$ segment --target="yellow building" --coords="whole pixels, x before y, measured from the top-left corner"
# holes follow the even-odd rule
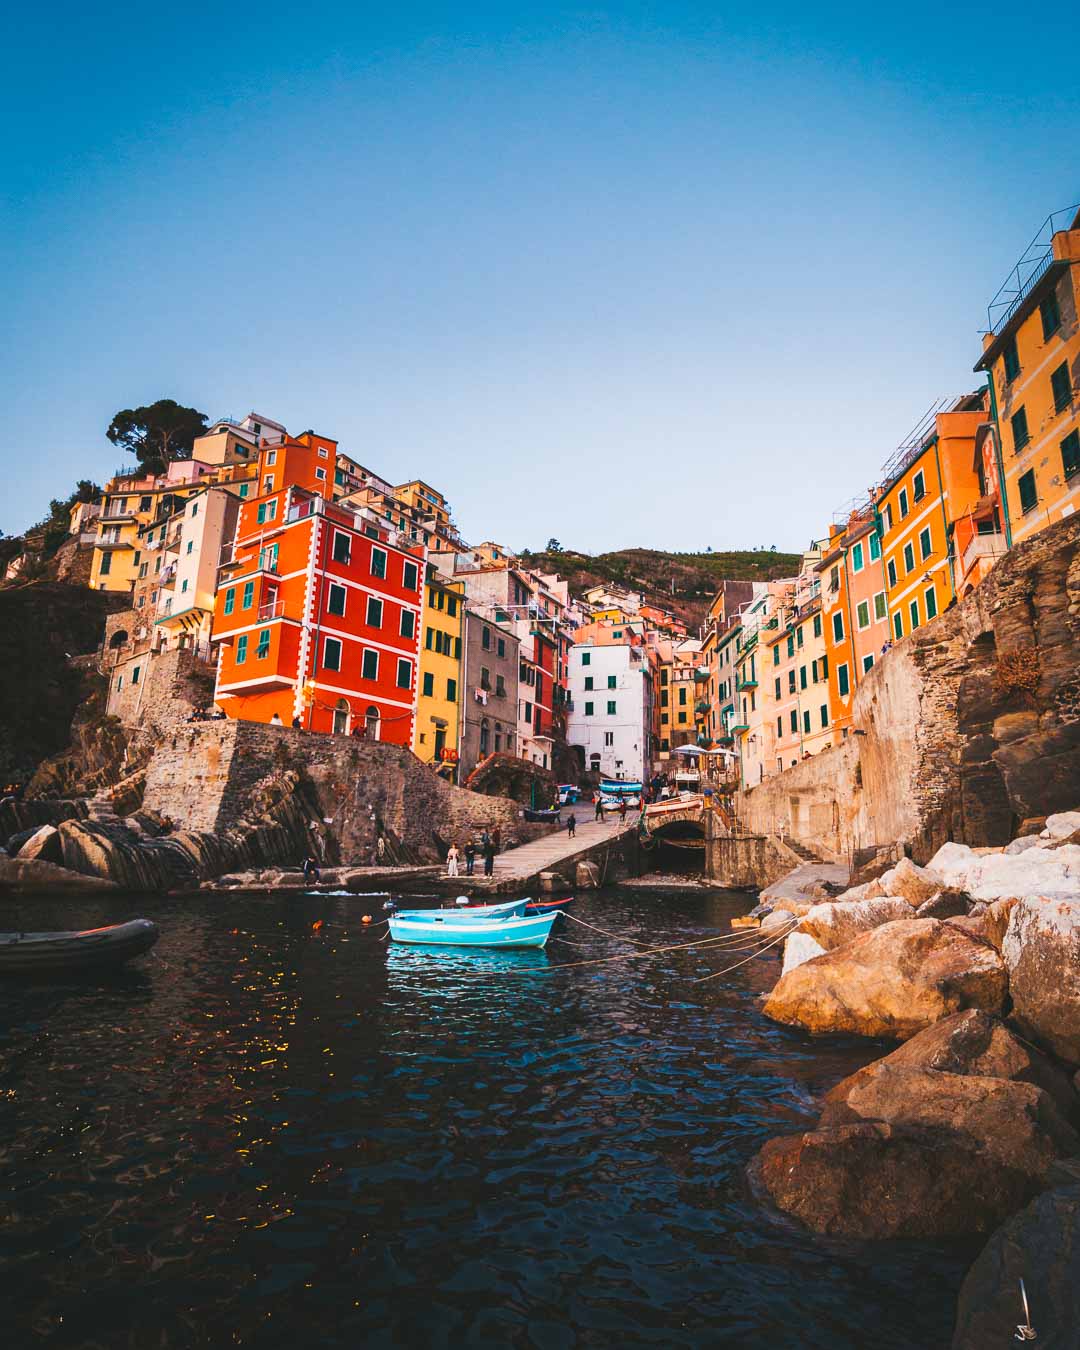
[[[1071,212],[1051,216],[989,308],[990,331],[985,334],[983,355],[974,369],[989,373],[1005,502],[1006,543],[1010,547],[1073,512],[1080,506],[1080,312],[1080,212],[1070,219]]]
[[[460,705],[463,694],[461,670],[465,582],[445,578],[429,563],[424,591],[418,673],[418,698],[412,749],[423,762],[435,764],[450,781],[456,781],[459,752]]]

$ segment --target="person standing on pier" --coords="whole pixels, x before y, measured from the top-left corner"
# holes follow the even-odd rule
[[[447,855],[447,875],[450,877],[458,877],[459,852],[455,841],[451,845]]]
[[[482,849],[484,861],[484,875],[489,877],[493,875],[493,867],[496,850],[495,843],[486,830],[482,837]]]
[[[598,791],[595,797],[595,822],[602,822],[604,818],[603,804],[601,796]]]
[[[472,836],[469,836],[466,842],[464,852],[466,867],[466,876],[473,876],[476,856],[476,844]]]
[[[576,819],[573,813],[571,813],[567,821],[568,838],[574,838],[576,833]]]

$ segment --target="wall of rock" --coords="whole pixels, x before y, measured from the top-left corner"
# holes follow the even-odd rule
[[[903,839],[917,859],[926,860],[947,839],[976,846],[1008,843],[1023,820],[1071,809],[1080,797],[1080,515],[1057,523],[1011,551],[970,596],[893,648],[864,679],[853,702],[854,733],[847,741],[737,797],[736,808],[742,829],[764,834],[785,827],[797,840],[837,857]]]

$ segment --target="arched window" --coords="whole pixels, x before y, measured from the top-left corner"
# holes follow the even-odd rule
[[[333,714],[333,733],[343,735],[348,734],[349,728],[350,705],[346,699],[342,698],[337,701]]]
[[[129,638],[127,631],[121,629],[114,631],[109,641],[110,648],[115,649],[122,647],[128,642]]]
[[[372,705],[368,707],[365,717],[365,733],[367,738],[371,740],[378,740],[380,727],[380,714],[378,709]]]

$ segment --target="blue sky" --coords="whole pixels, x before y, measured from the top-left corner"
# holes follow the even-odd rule
[[[1049,37],[1041,14],[985,7],[858,9],[670,4],[585,8],[496,5],[185,7],[23,7],[0,46],[0,109],[9,135],[0,150],[0,233],[6,284],[0,311],[1,454],[18,488],[0,502],[0,530],[22,530],[83,475],[103,479],[124,460],[103,436],[114,410],[169,396],[216,416],[259,410],[300,431],[312,426],[393,482],[421,476],[446,491],[465,537],[539,547],[553,534],[575,548],[802,547],[860,489],[934,399],[972,387],[987,302],[1047,213],[1080,199],[1080,176],[1069,147],[1076,98],[1067,81],[1040,78]]]

